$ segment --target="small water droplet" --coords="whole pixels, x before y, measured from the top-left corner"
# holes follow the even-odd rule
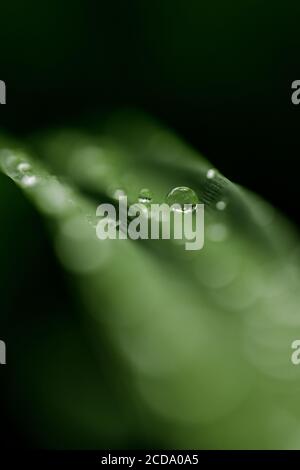
[[[31,169],[31,165],[27,162],[22,162],[20,163],[19,163],[17,167],[18,171],[23,172],[29,171]]]
[[[168,194],[166,198],[166,203],[170,206],[177,204],[182,212],[188,212],[193,211],[196,207],[199,201],[197,196],[195,192],[191,188],[185,187],[176,187],[171,190]]]
[[[146,188],[144,188],[140,191],[139,196],[139,198],[138,199],[140,203],[150,203],[152,199],[152,194],[150,190]]]
[[[216,173],[217,172],[213,169],[210,169],[208,170],[206,175],[208,179],[211,179],[215,177]]]
[[[33,187],[37,182],[37,177],[34,175],[24,175],[21,180],[21,182],[24,186],[29,187]]]
[[[226,209],[227,205],[227,203],[225,201],[221,200],[216,203],[216,208],[220,211],[222,211]]]

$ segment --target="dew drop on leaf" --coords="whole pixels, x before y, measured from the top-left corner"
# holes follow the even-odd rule
[[[216,173],[214,169],[209,169],[207,172],[206,177],[209,179],[213,179],[215,177]]]
[[[184,187],[177,187],[172,189],[168,194],[166,198],[166,203],[170,206],[177,204],[182,212],[189,212],[195,209],[199,201],[197,196],[195,192],[190,188],[182,186]]]
[[[19,163],[17,167],[18,171],[23,172],[29,171],[31,169],[31,165],[27,162],[22,162],[20,163]]]
[[[29,175],[27,174],[23,176],[21,180],[22,185],[26,187],[32,187],[36,185],[37,181],[37,177],[34,175]]]
[[[138,199],[140,203],[150,203],[152,199],[152,194],[150,190],[146,188],[144,188],[140,191],[139,196],[139,198]]]

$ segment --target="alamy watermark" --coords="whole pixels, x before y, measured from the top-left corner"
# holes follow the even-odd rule
[[[291,361],[293,365],[299,365],[300,363],[300,340],[297,339],[292,342],[291,347],[294,350],[292,354],[291,355]]]
[[[0,80],[0,104],[6,104],[6,85],[4,81],[2,80]]]
[[[294,82],[293,80],[291,87],[293,91],[291,96],[291,100],[294,105],[299,105],[300,103],[300,80],[295,80]]]
[[[6,345],[4,341],[0,340],[0,365],[5,365],[6,363]]]
[[[109,203],[104,203],[98,206],[96,214],[100,219],[96,227],[96,233],[98,238],[102,240],[109,239],[125,239],[129,238],[133,240],[144,239],[165,239],[182,240],[186,250],[199,250],[203,248],[204,242],[204,204],[148,204],[138,203],[128,206],[127,198],[124,194],[118,198],[118,208]]]

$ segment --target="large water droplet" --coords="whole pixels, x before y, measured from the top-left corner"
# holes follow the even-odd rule
[[[139,196],[139,198],[138,199],[140,203],[150,203],[152,199],[152,194],[150,190],[146,188],[144,188],[140,191]]]
[[[189,212],[195,209],[199,201],[197,196],[195,192],[191,189],[183,186],[184,187],[177,187],[172,189],[168,194],[166,198],[166,201],[169,206],[175,205],[179,205],[181,212]]]

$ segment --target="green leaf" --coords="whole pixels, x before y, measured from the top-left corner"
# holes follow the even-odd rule
[[[67,442],[79,447],[82,434],[86,433],[88,443],[103,439],[108,425],[111,430],[105,442],[114,447],[125,441],[129,447],[135,445],[138,436],[142,445],[175,448],[261,448],[292,447],[300,416],[300,408],[295,391],[299,389],[299,372],[290,360],[292,343],[300,326],[299,303],[299,239],[292,226],[273,208],[257,196],[230,182],[206,160],[170,132],[142,115],[120,114],[104,125],[95,126],[93,131],[66,130],[35,137],[32,142],[40,161],[24,150],[5,144],[0,152],[0,168],[21,188],[49,224],[52,240],[59,260],[70,276],[73,295],[80,296],[82,323],[78,333],[87,328],[95,362],[86,374],[87,358],[80,360],[76,341],[71,341],[69,346],[78,360],[76,376],[65,380],[65,396],[54,395],[60,414],[46,414],[43,418],[52,431],[44,437],[46,444],[52,441],[49,436],[63,423]],[[96,236],[96,207],[103,201],[116,201],[116,191],[124,190],[130,203],[137,202],[141,190],[147,188],[153,193],[153,202],[163,202],[171,189],[178,186],[189,186],[205,205],[205,245],[201,251],[189,252],[172,240],[135,242],[131,240],[99,240]],[[59,380],[55,374],[45,374],[40,382],[32,373],[32,387],[41,400],[29,404],[37,412],[53,403],[52,393],[40,392]],[[101,360],[103,337],[114,357],[106,364],[107,375],[102,377],[96,362]],[[93,392],[103,385],[113,390],[112,396],[98,399]],[[86,408],[80,404],[80,393],[92,396],[90,405]],[[69,358],[61,354],[66,377],[70,377]],[[122,424],[118,423],[113,404],[122,408]],[[82,424],[84,431],[71,431],[73,422]],[[79,384],[81,392],[74,397],[73,390]],[[53,346],[54,338],[49,338],[49,349]],[[63,344],[63,331],[58,344]]]

